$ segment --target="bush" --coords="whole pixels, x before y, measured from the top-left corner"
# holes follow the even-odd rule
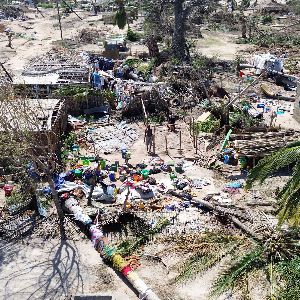
[[[136,32],[135,32],[130,28],[128,28],[126,38],[128,41],[135,42],[140,40],[140,34]]]
[[[278,47],[282,46],[291,47],[296,47],[300,45],[300,36],[291,34],[290,35],[271,32],[263,32],[258,35],[248,39],[239,39],[237,43],[242,44],[246,44],[248,43],[256,45],[262,47],[276,46]]]
[[[270,15],[264,15],[262,18],[262,24],[267,25],[265,24],[269,24],[273,22],[273,17]]]
[[[199,122],[195,123],[194,128],[195,133],[198,134],[201,132],[210,133],[214,132],[220,128],[220,120],[219,120],[213,116],[210,116],[207,120],[203,122]]]
[[[38,3],[38,5],[37,6],[45,9],[49,9],[54,8],[54,4],[52,3]]]

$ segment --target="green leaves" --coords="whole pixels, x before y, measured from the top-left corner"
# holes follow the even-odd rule
[[[239,280],[246,274],[250,272],[260,268],[266,264],[262,256],[263,252],[263,248],[260,246],[255,247],[250,253],[248,253],[238,260],[223,272],[213,285],[211,293],[212,296],[218,296],[222,294],[228,290],[234,287]]]
[[[300,146],[297,146],[297,144],[293,144],[292,146],[288,146],[263,158],[263,159],[259,161],[258,165],[253,169],[247,179],[246,189],[252,188],[254,181],[258,181],[263,184],[266,178],[273,174],[277,171],[292,164],[297,162],[300,157]]]
[[[286,260],[282,262],[275,266],[275,271],[279,279],[282,283],[280,287],[277,292],[276,299],[281,300],[295,300],[299,299],[300,291],[300,257],[290,260]]]
[[[212,116],[210,116],[206,121],[202,122],[195,123],[194,128],[193,128],[197,135],[198,134],[201,132],[203,132],[210,133],[216,131],[220,126],[220,120],[219,120]]]
[[[286,220],[290,221],[292,225],[298,226],[300,223],[300,142],[297,141],[262,159],[258,164],[251,172],[247,179],[246,188],[247,189],[251,188],[256,180],[262,183],[270,176],[282,168],[295,164],[291,178],[281,190],[277,197],[280,211],[279,212],[279,226]]]
[[[116,25],[120,28],[118,29],[124,29],[126,25],[127,21],[127,15],[124,7],[122,8],[116,13],[115,18]]]
[[[279,205],[280,205],[279,220],[279,224],[282,224],[285,220],[289,220],[294,225],[299,226],[300,220],[300,162],[298,162],[294,168],[292,176],[290,180],[286,184],[283,188],[278,195]]]

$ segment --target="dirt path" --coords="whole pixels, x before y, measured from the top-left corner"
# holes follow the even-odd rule
[[[19,75],[24,67],[31,59],[43,54],[52,49],[55,42],[60,41],[60,33],[56,16],[56,11],[52,9],[43,10],[44,18],[34,12],[30,12],[26,14],[29,18],[28,20],[24,21],[2,21],[5,26],[12,29],[15,34],[12,43],[13,49],[6,47],[7,43],[7,38],[4,33],[0,33],[0,61],[5,63],[5,66],[12,71],[14,75]],[[101,15],[97,16],[92,16],[89,12],[83,11],[77,13],[84,19],[81,21],[76,15],[72,14],[62,17],[63,39],[73,39],[79,34],[82,29],[86,28],[98,30],[101,34],[103,42],[106,37],[115,34],[125,33],[125,30],[119,30],[117,26],[109,25],[104,25],[101,19]],[[86,51],[100,51],[102,48],[102,43],[99,42],[99,45],[95,44],[85,44],[84,46],[80,46],[75,50]]]
[[[229,60],[234,60],[239,53],[243,51],[249,51],[254,47],[250,45],[244,45],[236,43],[238,37],[239,37],[238,33],[234,34],[235,33],[227,33],[219,32],[208,30],[203,30],[202,34],[204,38],[197,40],[196,46],[196,50],[197,50],[202,54],[208,57],[216,57],[220,59]]]

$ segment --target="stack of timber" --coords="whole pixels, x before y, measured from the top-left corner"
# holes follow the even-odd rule
[[[257,133],[249,132],[237,134],[231,134],[230,140],[234,142],[234,147],[239,153],[248,157],[263,157],[283,147],[292,142],[299,140],[299,133],[291,129],[289,130],[283,130],[276,132],[255,132]]]

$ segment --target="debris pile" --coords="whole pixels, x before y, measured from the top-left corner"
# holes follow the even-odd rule
[[[20,77],[15,79],[14,82],[16,84],[54,84],[69,84],[82,83],[87,84],[89,81],[89,71],[87,62],[86,57],[79,54],[64,50],[60,50],[56,51],[54,50],[42,56],[34,59],[26,66]]]
[[[26,20],[27,17],[24,14],[24,13],[20,7],[11,5],[1,5],[0,3],[0,20],[13,19],[17,19]]]
[[[99,30],[91,29],[82,29],[79,34],[77,38],[80,43],[91,44],[97,44],[97,43],[102,36],[102,32],[97,31]]]

